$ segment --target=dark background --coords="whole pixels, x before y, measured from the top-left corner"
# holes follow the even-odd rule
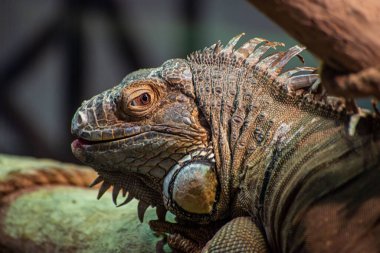
[[[195,0],[124,0],[107,1],[95,0],[90,1],[60,0],[0,0],[0,153],[24,155],[53,158],[65,161],[75,161],[71,153],[70,144],[73,138],[70,133],[70,123],[73,113],[83,100],[115,85],[128,73],[139,68],[159,66],[164,61],[171,58],[184,58],[188,53],[212,44],[219,40],[225,43],[232,37],[242,32],[246,33],[244,41],[252,37],[262,37],[270,40],[286,42],[287,47],[297,44],[284,31],[261,14],[245,1]],[[303,53],[307,65],[314,66],[319,64],[307,53]]]

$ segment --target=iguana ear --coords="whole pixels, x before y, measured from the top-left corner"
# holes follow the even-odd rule
[[[203,223],[207,223],[215,217],[215,214],[218,203],[220,189],[215,170],[215,160],[212,150],[198,150],[187,155],[178,161],[176,165],[172,167],[165,177],[163,183],[163,197],[165,208],[180,218]]]
[[[170,84],[182,91],[186,95],[195,98],[194,87],[192,78],[192,74],[190,66],[186,60],[182,59],[172,59],[163,63],[161,76],[165,80]]]
[[[214,169],[214,164],[213,164],[206,160],[197,160],[186,163],[182,166],[178,166],[172,170],[164,180],[164,188],[163,192],[165,204],[169,210],[175,210],[179,208],[191,214],[211,214],[216,200],[217,188],[217,178]]]

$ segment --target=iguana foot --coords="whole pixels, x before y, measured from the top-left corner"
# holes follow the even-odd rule
[[[181,221],[178,223],[173,223],[165,221],[155,220],[151,220],[149,223],[151,229],[155,232],[159,234],[168,234],[167,239],[166,239],[169,246],[177,252],[201,252],[202,249],[206,244],[225,223],[225,221],[221,222],[217,222],[205,225],[196,225],[188,223]],[[163,247],[163,243],[159,242],[162,244],[161,248]],[[160,251],[157,249],[158,253]]]

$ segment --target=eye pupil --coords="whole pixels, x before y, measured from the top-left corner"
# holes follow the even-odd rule
[[[149,93],[145,92],[134,98],[129,104],[129,105],[133,107],[138,106],[146,106],[150,104],[151,102],[151,97]]]
[[[145,93],[140,96],[141,103],[145,105],[149,103],[150,101],[150,97],[148,93]]]

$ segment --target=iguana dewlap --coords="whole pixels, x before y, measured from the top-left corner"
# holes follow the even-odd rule
[[[155,231],[169,233],[168,244],[181,251],[240,252],[380,252],[380,121],[378,116],[345,106],[344,100],[325,95],[313,68],[301,67],[284,71],[287,62],[302,51],[302,47],[295,46],[284,52],[278,52],[265,56],[266,50],[283,45],[255,37],[236,49],[240,34],[223,47],[220,43],[193,53],[186,59],[171,59],[156,68],[139,70],[128,75],[119,85],[83,102],[72,120],[72,133],[79,138],[72,143],[73,154],[82,162],[91,166],[100,174],[95,183],[104,182],[99,192],[99,197],[112,185],[114,203],[120,191],[128,195],[123,205],[134,198],[140,199],[138,211],[141,221],[148,205],[156,207],[159,221],[152,221],[151,226]],[[167,209],[177,216],[177,223],[169,223],[164,220]]]

